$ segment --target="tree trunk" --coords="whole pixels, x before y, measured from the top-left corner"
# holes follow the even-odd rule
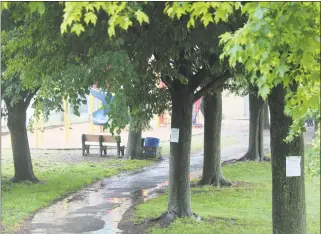
[[[264,153],[264,118],[265,112],[264,114],[264,109],[262,109],[259,120],[259,128],[258,132],[259,131],[258,135],[259,149],[259,157],[260,161],[262,161],[266,159]]]
[[[261,152],[260,146],[263,145],[263,137],[261,142],[260,140],[260,119],[262,115],[261,113],[263,108],[263,100],[258,94],[257,90],[251,85],[250,84],[249,91],[250,91],[249,96],[249,103],[250,115],[249,126],[249,147],[247,153],[239,160],[250,160],[255,161],[260,160],[260,150]]]
[[[169,178],[168,213],[169,214],[175,217],[184,217],[193,216],[191,208],[190,181],[189,175],[190,171],[190,159],[191,137],[192,123],[193,95],[188,86],[183,85],[179,85],[179,88],[172,92],[172,109],[171,128],[175,128],[179,129],[179,139],[178,143],[174,142],[170,142],[170,155]]]
[[[40,181],[35,177],[33,170],[27,133],[26,122],[26,109],[27,109],[26,105],[22,100],[13,106],[11,106],[6,103],[8,110],[8,126],[11,136],[12,148],[14,163],[15,174],[13,178],[12,177],[12,182],[18,182],[28,180],[34,182]]]
[[[212,96],[209,92],[205,97],[204,106],[204,144],[204,154],[203,171],[202,178],[200,181],[201,186],[202,185],[227,186],[232,184],[223,178],[221,167],[221,133],[222,111],[222,90],[216,90]]]
[[[132,124],[131,122],[130,124],[128,138],[126,150],[125,159],[140,159],[141,157],[141,145],[142,129],[136,129],[132,128]],[[132,122],[132,118],[131,121]]]
[[[274,234],[306,234],[306,216],[305,195],[304,172],[304,147],[302,134],[294,139],[290,144],[283,141],[287,136],[289,128],[292,123],[292,119],[284,114],[285,100],[285,91],[281,85],[279,85],[273,89],[268,99],[271,116],[271,127],[270,131],[271,137],[272,180],[272,209],[273,231]],[[301,156],[301,176],[295,177],[286,177],[286,156]]]
[[[267,102],[265,102],[263,106],[263,128],[266,129],[270,129],[269,112],[269,107]]]

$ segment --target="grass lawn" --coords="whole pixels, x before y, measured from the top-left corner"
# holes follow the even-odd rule
[[[2,228],[1,233],[10,233],[18,229],[23,220],[29,217],[34,211],[47,206],[52,203],[55,199],[59,199],[63,195],[77,190],[98,180],[115,175],[123,171],[138,169],[153,163],[152,161],[138,160],[130,160],[108,159],[95,162],[63,163],[49,162],[43,159],[35,158],[33,161],[35,174],[45,184],[34,184],[26,183],[12,184],[9,180],[13,175],[13,163],[3,160],[2,167]],[[3,157],[8,159],[8,154]]]
[[[175,234],[185,234],[227,233],[225,234],[236,233],[253,234],[272,233],[272,218],[271,214],[272,200],[271,164],[267,162],[242,162],[225,166],[223,172],[226,178],[232,181],[243,182],[228,188],[215,188],[208,186],[201,188],[197,187],[192,189],[192,207],[194,212],[204,218],[208,221],[194,221],[190,219],[178,219],[167,228],[161,229],[158,227],[153,227],[150,231],[154,234],[168,233]],[[308,234],[320,233],[320,182],[319,178],[312,178],[306,175],[306,198]],[[167,193],[164,195],[150,200],[140,205],[135,209],[134,218],[134,222],[139,223],[146,218],[157,217],[167,209]]]
[[[204,134],[197,134],[199,135],[194,135],[192,136],[191,147],[191,153],[195,153],[201,151],[203,152],[204,142]],[[221,148],[222,148],[233,145],[233,144],[237,143],[237,139],[234,137],[222,137],[221,140]],[[169,156],[170,150],[170,142],[168,141],[166,142],[162,142],[160,143],[161,151],[162,156]]]

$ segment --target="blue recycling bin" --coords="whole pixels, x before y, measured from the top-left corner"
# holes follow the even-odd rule
[[[158,148],[160,143],[160,139],[158,138],[146,137],[144,143],[144,155],[147,156],[156,156],[157,148]]]
[[[144,146],[147,147],[158,147],[160,143],[160,139],[159,138],[147,137],[145,139]]]

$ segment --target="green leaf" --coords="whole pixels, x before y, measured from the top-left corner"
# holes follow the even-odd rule
[[[276,72],[280,77],[284,77],[284,75],[288,70],[289,72],[289,67],[286,65],[282,64],[278,66],[277,65]]]
[[[3,10],[8,9],[9,5],[9,2],[1,2],[1,10]]]
[[[259,88],[259,93],[261,97],[265,100],[267,97],[270,91],[269,87],[265,84]]]
[[[230,56],[234,58],[235,60],[237,55],[237,54],[242,51],[243,51],[243,47],[239,45],[235,44],[237,45],[235,45],[229,49],[231,50],[227,51],[229,52]]]
[[[205,14],[204,14],[202,18],[201,19],[201,20],[203,23],[206,28],[207,26],[210,22],[214,22],[212,15],[213,14],[207,13]]]
[[[113,37],[115,34],[115,30],[114,26],[111,26],[111,24],[108,28],[108,33],[109,37]]]
[[[67,22],[65,21],[63,21],[60,27],[61,34],[63,34],[67,32]]]
[[[140,25],[145,22],[148,23],[149,23],[149,19],[147,15],[143,12],[140,10],[136,11],[135,13],[137,21],[141,24]]]
[[[214,19],[216,23],[219,23],[220,20],[224,21],[223,22],[227,20],[228,16],[227,12],[224,10],[220,8],[218,8],[215,13],[215,15]]]
[[[75,32],[79,37],[80,33],[85,31],[84,27],[79,23],[77,23],[73,25],[71,29],[71,32]]]
[[[257,8],[259,9],[256,9],[255,14],[254,12],[253,16],[259,19],[263,19],[264,15],[264,10],[261,8]]]
[[[320,109],[320,96],[318,95],[313,95],[310,99],[309,101],[311,108],[316,110],[319,109]]]
[[[188,22],[187,27],[189,29],[195,27],[195,21],[193,17],[191,16]]]
[[[290,116],[291,116],[291,110],[288,105],[285,105],[284,111],[285,115]]]
[[[29,8],[31,13],[33,13],[37,11],[41,16],[45,11],[45,6],[44,2],[29,2]]]
[[[92,12],[87,12],[85,15],[84,21],[85,21],[87,25],[91,22],[91,23],[95,25],[97,21],[97,17],[96,14],[95,14]]]

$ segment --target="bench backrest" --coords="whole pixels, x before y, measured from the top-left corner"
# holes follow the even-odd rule
[[[84,141],[93,142],[100,142],[100,138],[102,142],[121,142],[121,138],[120,136],[104,135],[87,134],[83,134],[82,136],[82,140]]]

